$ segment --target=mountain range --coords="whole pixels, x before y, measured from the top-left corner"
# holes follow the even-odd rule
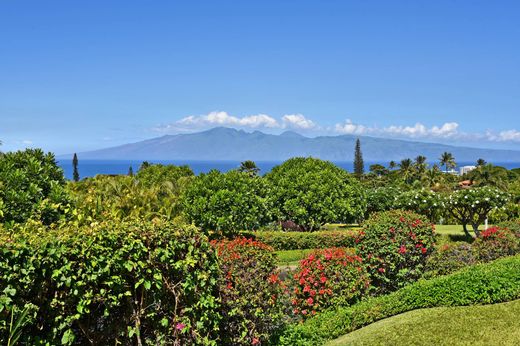
[[[219,127],[196,133],[169,135],[142,141],[94,151],[80,153],[81,159],[100,159],[115,160],[119,159],[142,160],[235,160],[280,161],[297,156],[310,156],[333,161],[353,161],[355,141],[359,138],[361,142],[362,153],[365,161],[376,161],[387,162],[391,160],[397,161],[406,158],[413,158],[419,155],[424,155],[430,160],[437,160],[444,151],[451,152],[457,161],[464,162],[473,162],[480,158],[493,162],[520,162],[520,151],[510,150],[486,149],[453,146],[441,144],[352,135],[322,136],[311,138],[289,131],[278,135],[268,134],[258,131],[251,132],[223,127]]]

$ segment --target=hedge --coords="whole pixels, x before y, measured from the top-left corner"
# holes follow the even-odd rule
[[[309,319],[302,323],[289,326],[280,337],[278,345],[319,345],[328,340],[333,339],[381,319],[416,309],[422,308],[458,306],[498,303],[520,298],[520,256],[514,256],[487,263],[466,268],[453,274],[429,280],[421,280],[391,294],[372,298],[350,307],[328,310]]]
[[[218,297],[219,268],[216,254],[206,237],[194,227],[152,223],[119,223],[107,222],[84,227],[69,226],[54,230],[36,225],[30,225],[14,231],[0,230],[0,344],[7,344],[11,316],[19,317],[26,308],[29,312],[20,340],[21,344],[106,344],[217,344],[220,319]]]
[[[292,232],[270,231],[247,232],[243,232],[244,236],[258,240],[270,246],[276,251],[287,250],[312,249],[320,249],[336,247],[345,247],[349,248],[355,247],[360,232],[352,230],[347,230],[345,231],[327,231],[305,232]]]

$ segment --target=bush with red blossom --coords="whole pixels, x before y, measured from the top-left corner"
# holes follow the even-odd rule
[[[506,228],[495,227],[491,227],[486,230],[481,232],[481,236],[474,241],[473,247],[477,257],[480,261],[487,262],[502,257],[514,255],[520,252],[520,238],[512,231]]]
[[[373,214],[365,223],[357,248],[360,255],[367,263],[372,285],[377,293],[384,293],[395,290],[420,278],[425,270],[426,259],[434,249],[434,242],[435,238],[434,227],[426,218],[413,212],[398,210],[392,210]]]
[[[330,248],[314,252],[300,262],[298,269],[291,278],[291,289],[290,294],[293,314],[304,318],[313,315],[317,312],[332,306],[345,306],[359,301],[370,285],[370,281],[361,257],[355,255],[354,251],[341,248]]]
[[[245,345],[266,344],[281,326],[283,321],[283,287],[278,276],[276,256],[271,247],[261,242],[240,237],[230,240],[211,241],[217,251],[221,272],[220,288],[221,310],[222,319],[220,331],[222,344],[229,345]]]

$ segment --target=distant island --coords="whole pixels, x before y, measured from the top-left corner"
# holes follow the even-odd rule
[[[520,162],[520,151],[463,147],[421,142],[353,135],[323,136],[309,138],[294,132],[288,131],[278,135],[268,134],[258,131],[251,132],[223,127],[217,127],[206,131],[187,134],[168,135],[138,142],[99,150],[81,153],[80,158],[85,159],[114,160],[121,159],[136,160],[247,160],[282,161],[292,157],[301,156],[310,156],[333,161],[349,161],[353,160],[355,142],[358,137],[361,141],[365,161],[387,162],[391,160],[395,161],[420,155],[435,160],[445,151],[451,152],[458,161],[472,162],[480,158],[493,162]]]

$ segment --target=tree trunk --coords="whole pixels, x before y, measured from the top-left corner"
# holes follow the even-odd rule
[[[468,230],[467,229],[467,223],[463,222],[462,224],[463,228],[465,234],[468,238],[471,237],[471,236]]]
[[[475,233],[476,238],[479,238],[480,234],[479,229],[478,231],[479,225],[479,223],[473,223],[472,226]]]

